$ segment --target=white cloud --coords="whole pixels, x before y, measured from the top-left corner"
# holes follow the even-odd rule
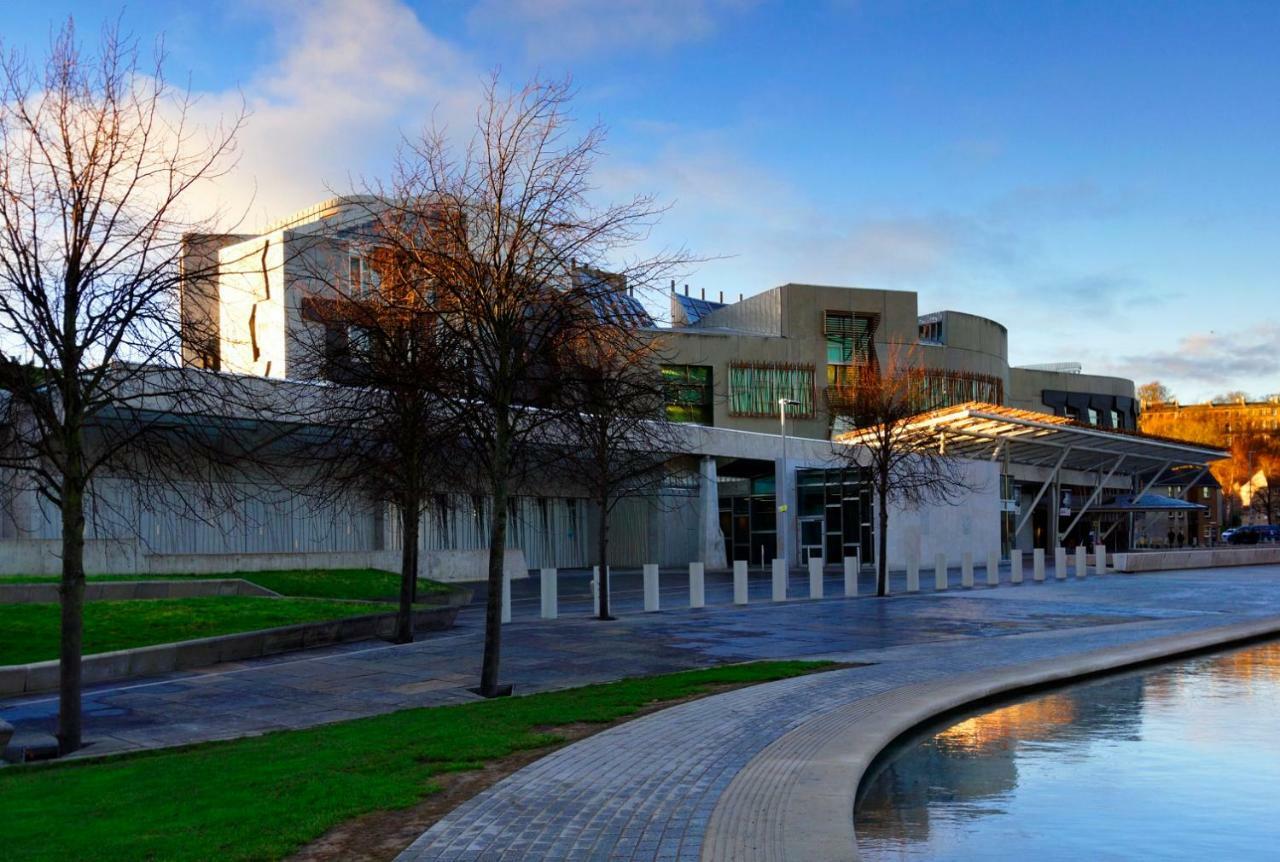
[[[1153,379],[1162,380],[1186,401],[1208,397],[1217,391],[1239,388],[1258,394],[1266,394],[1280,389],[1280,322],[1269,321],[1235,332],[1200,332],[1180,337],[1175,347],[1143,353],[1129,353],[1114,359],[1107,369],[1142,382]]]
[[[481,71],[466,54],[429,31],[409,8],[393,0],[370,0],[360,3],[325,1],[264,6],[263,19],[273,28],[276,60],[242,83],[239,90],[202,94],[197,117],[209,122],[236,114],[243,98],[251,114],[238,140],[239,162],[230,175],[202,189],[199,205],[236,215],[248,209],[243,228],[252,228],[325,198],[329,188],[344,190],[363,175],[379,173],[390,160],[403,132],[414,134],[434,119],[469,129],[480,89]]]

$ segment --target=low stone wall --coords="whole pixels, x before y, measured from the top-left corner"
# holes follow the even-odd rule
[[[399,550],[332,552],[287,552],[224,554],[152,554],[140,549],[137,542],[94,540],[85,543],[85,571],[90,574],[209,574],[306,569],[356,569],[365,568],[399,571],[402,559]],[[56,540],[21,539],[0,541],[0,577],[11,575],[58,575],[61,571],[61,542]],[[420,556],[419,576],[450,582],[485,581],[487,574],[488,550],[424,550]],[[528,577],[527,563],[522,549],[510,549],[505,552],[504,568],[508,577],[514,580]]]
[[[389,637],[394,633],[395,614],[381,613],[199,639],[84,656],[83,679],[85,685],[130,679],[248,659],[345,642]],[[0,667],[0,697],[55,690],[58,685],[58,660]],[[447,629],[453,626],[458,612],[457,606],[414,611],[414,628],[419,631]]]
[[[33,539],[0,539],[0,577],[7,575],[57,575],[61,573],[62,544],[60,540]],[[130,574],[138,572],[143,559],[136,541],[106,540],[87,540],[85,544],[85,568],[87,572],[97,574]]]
[[[1252,565],[1280,564],[1280,546],[1254,547],[1227,547],[1120,553],[1112,555],[1111,562],[1117,571],[1130,573]]]
[[[487,580],[488,549],[468,550],[424,550],[420,556],[420,575],[440,582],[474,582]],[[529,573],[523,551],[519,549],[508,549],[504,556],[504,572],[508,578],[514,580],[528,577]],[[397,562],[390,568],[399,569],[399,560],[397,551]]]
[[[244,596],[277,597],[277,593],[243,579],[182,579],[177,580],[125,581],[91,581],[86,584],[85,597],[86,601],[111,600],[168,599],[219,596]],[[18,584],[0,583],[0,604],[41,603],[54,603],[60,600],[58,583]]]

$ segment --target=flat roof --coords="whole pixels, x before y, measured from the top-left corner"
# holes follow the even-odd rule
[[[1085,471],[1094,471],[1119,466],[1119,472],[1132,473],[1183,465],[1203,466],[1229,456],[1225,450],[1171,438],[1088,425],[1064,417],[979,402],[967,403],[920,414],[904,426],[904,431],[934,434],[947,453],[961,458],[995,460],[1007,456],[1011,463]],[[868,444],[874,440],[874,429],[863,429],[839,435],[839,442]]]

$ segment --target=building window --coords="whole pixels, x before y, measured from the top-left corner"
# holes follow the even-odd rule
[[[349,257],[349,270],[350,296],[354,298],[367,296],[376,292],[380,282],[380,278],[377,272],[373,269],[365,256],[353,253]]]
[[[921,343],[935,345],[940,345],[944,344],[942,329],[942,321],[940,317],[936,319],[921,319],[918,325],[918,339]]]
[[[998,405],[1003,405],[1003,381],[998,377],[970,372],[930,369],[923,371],[920,402],[917,406],[921,411],[933,410],[970,402],[979,402]]]
[[[875,362],[875,356],[873,339],[878,316],[829,311],[824,314],[824,331],[827,349],[827,361],[831,364],[871,364]]]
[[[1091,407],[1087,408],[1088,423],[1096,427],[1099,423],[1099,414],[1097,410]]]
[[[713,398],[712,369],[708,366],[684,365],[662,365],[661,371],[665,392],[665,406],[666,416],[669,421],[713,425]]]
[[[811,418],[814,414],[814,366],[809,364],[771,363],[745,363],[735,362],[730,364],[730,415],[740,417],[775,417],[779,415],[779,400],[785,398],[799,403],[788,409],[788,415],[797,418]]]
[[[1123,428],[1120,411],[1113,409],[1110,412],[1111,428]]]

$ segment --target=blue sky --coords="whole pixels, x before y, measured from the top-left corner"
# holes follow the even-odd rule
[[[431,116],[463,129],[485,72],[499,66],[508,80],[572,74],[578,87],[577,114],[611,129],[599,176],[602,193],[654,192],[675,205],[652,242],[686,246],[713,259],[689,275],[692,288],[736,298],[789,280],[916,290],[922,312],[950,307],[992,317],[1009,326],[1013,362],[1082,361],[1089,371],[1165,381],[1186,401],[1237,388],[1260,396],[1280,389],[1280,2],[910,2],[906,0],[819,0],[789,3],[742,0],[478,0],[474,2],[233,2],[210,4],[130,3],[123,24],[144,40],[165,33],[171,78],[189,78],[209,118],[233,109],[241,94],[252,110],[237,170],[215,191],[216,203],[248,209],[250,224],[282,215],[382,171],[401,133],[419,130]],[[110,3],[5,4],[0,25],[6,45],[42,50],[55,19],[72,13],[87,36],[120,9]]]

